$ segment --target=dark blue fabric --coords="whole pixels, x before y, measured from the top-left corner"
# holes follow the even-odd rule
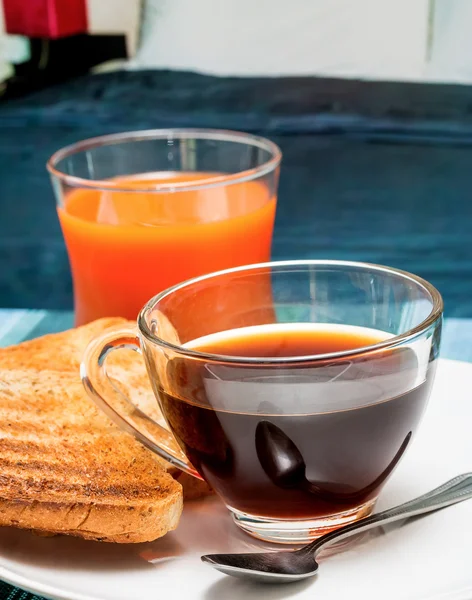
[[[472,251],[470,186],[472,155],[472,90],[466,86],[423,85],[392,83],[375,83],[307,78],[256,79],[212,77],[190,73],[151,71],[91,75],[0,106],[0,307],[70,308],[72,303],[71,284],[67,259],[55,211],[54,202],[44,164],[53,150],[87,137],[124,130],[184,126],[229,128],[254,132],[270,137],[280,145],[284,154],[273,253],[274,258],[340,258],[380,262],[416,272],[434,282],[444,294],[448,316],[472,317]]]

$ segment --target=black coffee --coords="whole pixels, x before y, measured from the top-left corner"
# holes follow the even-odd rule
[[[374,359],[372,354],[278,367],[233,365],[177,358],[168,362],[166,391],[159,389],[159,397],[170,428],[193,465],[232,508],[254,515],[284,519],[318,518],[357,507],[375,497],[408,446],[420,420],[429,394],[434,364],[420,374],[416,352],[407,347],[377,351]],[[200,339],[190,345],[193,349],[222,355],[256,357],[287,357],[314,355],[364,347],[385,339],[385,335],[371,330],[336,326],[322,328],[282,327],[248,328]]]

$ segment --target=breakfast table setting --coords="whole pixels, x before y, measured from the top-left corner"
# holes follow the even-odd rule
[[[470,389],[472,374],[472,318],[464,300],[470,284],[462,251],[468,236],[468,205],[454,237],[448,210],[449,194],[468,185],[465,162],[456,149],[469,136],[443,123],[429,133],[424,124],[384,118],[361,122],[350,114],[335,130],[331,115],[307,124],[310,136],[293,130],[294,122],[274,119],[263,133],[198,127],[111,130],[55,149],[45,165],[52,185],[51,200],[71,283],[68,299],[45,296],[0,309],[0,598],[8,600],[121,600],[167,594],[196,600],[290,598],[416,600],[470,600],[472,596],[472,536],[468,535],[472,509],[472,451]],[[452,192],[447,168],[455,170],[457,186]]]

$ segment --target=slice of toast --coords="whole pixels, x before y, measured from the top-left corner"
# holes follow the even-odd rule
[[[90,339],[109,328],[129,324],[123,319],[103,319],[83,327],[29,341],[13,347],[0,349],[0,524],[32,529],[39,532],[65,533],[91,539],[118,542],[139,542],[153,540],[177,526],[182,508],[182,493],[180,484],[166,471],[166,464],[113,424],[86,395],[79,378],[78,370],[83,351]],[[118,353],[110,366],[112,373],[143,408],[157,419],[162,419],[150,387],[141,358],[135,353]],[[208,486],[188,476],[179,478],[189,488],[191,496],[199,496],[209,491]]]
[[[14,526],[48,532],[69,534],[91,539],[116,542],[141,542],[156,539],[177,526],[182,508],[182,488],[152,455],[129,435],[123,433],[93,406],[83,390],[77,375],[58,371],[6,370],[0,368],[0,525]]]
[[[86,325],[59,333],[47,335],[12,346],[0,349],[0,369],[28,369],[40,372],[45,369],[52,369],[63,372],[79,373],[80,364],[86,347],[91,339],[109,330],[119,327],[136,328],[136,322],[116,317],[99,319]],[[111,355],[107,362],[107,369],[117,386],[123,390],[139,408],[164,427],[165,423],[150,385],[143,360],[136,352],[123,350]],[[182,486],[185,500],[194,500],[213,493],[206,482],[198,480],[157,457],[155,457]]]

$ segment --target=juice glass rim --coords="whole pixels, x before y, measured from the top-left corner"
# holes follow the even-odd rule
[[[169,191],[180,191],[185,192],[235,184],[252,180],[268,174],[277,168],[281,161],[282,153],[277,144],[263,137],[248,133],[230,130],[198,128],[171,128],[167,129],[158,129],[140,130],[104,135],[86,139],[64,147],[54,153],[46,163],[46,167],[50,174],[70,186],[106,191],[142,193],[169,193]],[[268,160],[256,167],[235,173],[218,175],[199,180],[190,184],[186,182],[165,183],[136,187],[117,180],[97,180],[74,176],[66,173],[57,168],[57,164],[66,158],[95,148],[123,143],[144,141],[153,139],[173,140],[194,139],[233,142],[256,147],[266,150],[271,156]]]
[[[149,300],[139,313],[137,321],[139,330],[150,342],[189,358],[204,360],[226,364],[236,364],[243,365],[248,364],[265,366],[308,362],[313,363],[334,359],[347,358],[366,354],[380,350],[397,346],[414,339],[422,334],[437,322],[442,316],[444,306],[441,294],[432,284],[420,277],[406,271],[377,264],[357,261],[304,259],[300,260],[272,261],[230,268],[211,273],[184,281],[161,292]],[[248,272],[263,268],[306,267],[311,266],[342,267],[362,269],[395,275],[404,280],[412,282],[429,294],[432,304],[431,310],[427,317],[415,327],[377,343],[353,349],[321,354],[281,357],[257,357],[235,356],[203,352],[170,342],[152,333],[146,321],[147,313],[157,307],[160,301],[172,294],[180,290],[200,282],[229,274],[247,271]]]

